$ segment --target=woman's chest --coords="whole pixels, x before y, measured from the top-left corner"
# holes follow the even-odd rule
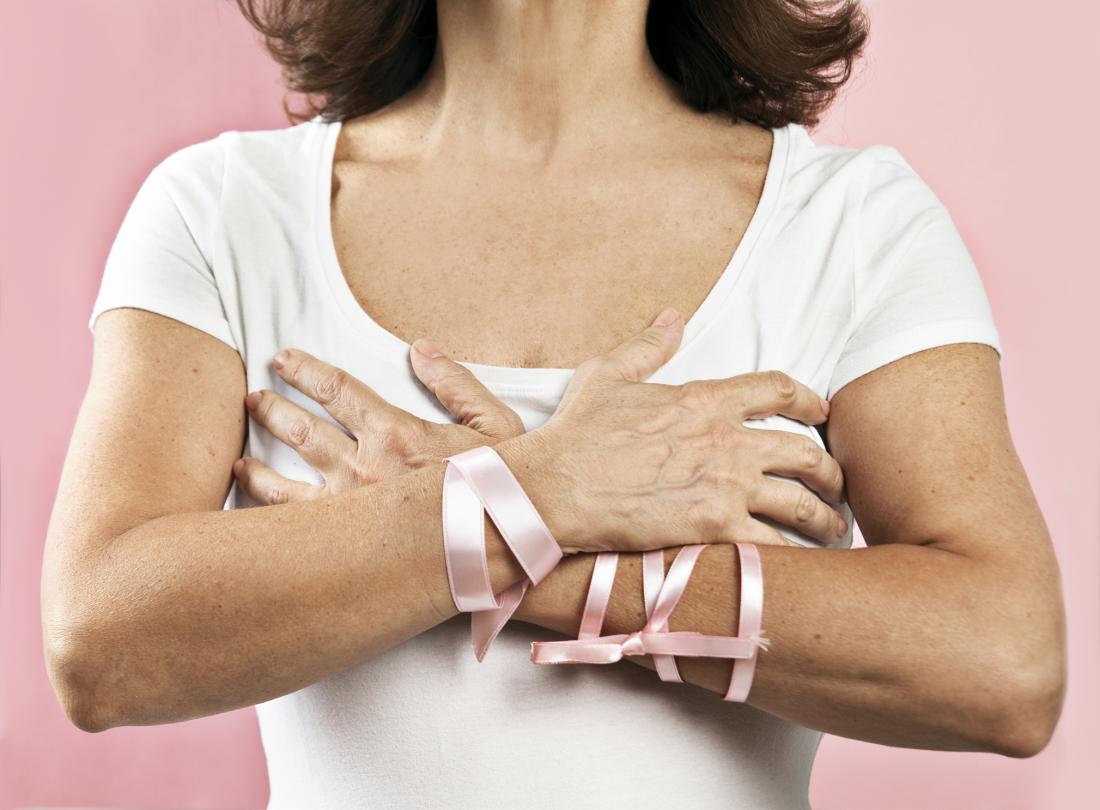
[[[572,368],[641,330],[666,306],[676,307],[686,318],[698,311],[730,264],[756,208],[765,166],[756,171],[660,182],[643,171],[624,176],[610,172],[598,177],[543,178],[541,183],[515,178],[480,179],[460,170],[419,178],[389,178],[382,172],[348,170],[332,200],[331,229],[339,273],[360,308],[380,326],[407,343],[425,337],[453,358],[502,366]]]

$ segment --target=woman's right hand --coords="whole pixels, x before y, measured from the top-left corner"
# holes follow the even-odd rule
[[[798,545],[753,515],[764,515],[825,543],[835,543],[848,529],[834,506],[844,500],[844,478],[838,463],[809,437],[787,431],[746,427],[743,422],[779,414],[813,426],[826,421],[829,404],[812,390],[780,371],[753,372],[723,379],[689,381],[681,386],[643,382],[674,355],[683,335],[683,319],[672,309],[672,320],[662,325],[660,315],[651,326],[604,355],[587,360],[577,368],[552,418],[525,437],[534,443],[549,479],[542,484],[550,489],[567,528],[558,539],[566,553],[608,550],[637,551],[696,543],[746,543]],[[800,479],[806,486],[765,476],[765,472]]]

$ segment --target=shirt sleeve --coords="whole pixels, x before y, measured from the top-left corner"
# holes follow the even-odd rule
[[[148,173],[130,204],[109,251],[87,327],[94,333],[95,322],[100,313],[113,308],[133,307],[161,314],[192,326],[223,341],[238,351],[213,272],[212,253],[213,235],[218,219],[224,151],[219,137],[173,151]]]
[[[970,342],[990,345],[1002,356],[1001,342],[979,272],[948,210],[894,147],[868,147],[874,158],[861,204],[854,254],[852,326],[830,380],[828,397],[851,381],[879,367],[910,354],[941,345]]]

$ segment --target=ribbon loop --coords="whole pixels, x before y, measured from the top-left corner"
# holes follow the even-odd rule
[[[538,584],[561,560],[563,552],[526,493],[499,454],[489,446],[480,446],[446,458],[442,498],[443,541],[447,571],[453,600],[459,612],[471,612],[471,633],[476,659],[481,662],[495,638],[517,609],[529,586]],[[526,579],[505,589],[499,596],[493,593],[485,549],[484,516],[487,512],[526,574]]]

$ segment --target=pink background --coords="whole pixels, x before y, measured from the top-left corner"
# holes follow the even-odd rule
[[[57,1],[6,4],[2,48],[6,124],[1,133],[3,258],[2,341],[4,375],[2,552],[0,574],[0,806],[258,807],[267,801],[265,768],[252,709],[176,725],[84,734],[66,723],[44,673],[38,614],[38,582],[44,533],[67,443],[89,372],[92,339],[85,327],[106,252],[139,181],[167,152],[226,130],[283,127],[278,73],[230,2],[223,0]],[[1061,726],[1047,750],[1032,760],[894,749],[826,736],[815,767],[811,795],[817,810],[872,808],[1079,808],[1097,791],[1086,784],[1098,739],[1098,495],[1100,491],[1100,383],[1097,376],[1098,264],[1085,246],[1095,240],[1100,171],[1096,160],[1095,63],[1084,55],[1094,50],[1100,7],[1085,0],[1054,0],[1046,4],[872,2],[873,31],[871,52],[816,139],[857,146],[883,142],[897,147],[946,201],[981,269],[1005,347],[1004,369],[1012,430],[1058,547],[1070,619],[1070,686]]]

